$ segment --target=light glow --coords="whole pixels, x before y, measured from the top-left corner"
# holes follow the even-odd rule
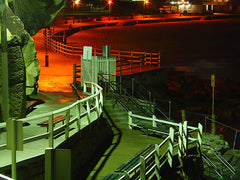
[[[76,0],[75,3],[75,4],[79,4],[80,2],[80,0]]]

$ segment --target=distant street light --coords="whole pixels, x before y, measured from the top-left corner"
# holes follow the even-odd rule
[[[78,5],[80,2],[80,0],[76,0],[74,1],[75,0],[71,1],[73,2],[73,25],[74,23],[74,5]]]
[[[144,19],[146,5],[150,2],[148,0],[144,0],[143,3],[143,17]]]
[[[108,1],[109,9],[109,20],[110,22],[110,17],[111,5],[112,1],[110,0]]]

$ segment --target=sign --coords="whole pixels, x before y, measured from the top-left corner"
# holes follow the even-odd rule
[[[215,75],[211,75],[211,87],[215,87]]]
[[[84,46],[83,49],[83,59],[91,60],[92,58],[92,47],[90,46]]]

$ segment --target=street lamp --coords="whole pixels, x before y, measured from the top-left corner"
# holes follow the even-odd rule
[[[73,25],[74,23],[74,5],[78,5],[80,2],[80,0],[71,1],[73,2]]]
[[[109,22],[110,20],[110,15],[111,5],[112,1],[110,0],[108,1],[109,9]]]
[[[143,3],[144,3],[143,6],[143,19],[144,17],[146,5],[150,2],[148,0],[144,0]]]

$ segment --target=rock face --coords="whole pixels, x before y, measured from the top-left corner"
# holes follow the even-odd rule
[[[36,52],[34,42],[32,38],[29,34],[24,28],[24,25],[22,21],[12,12],[10,8],[7,8],[7,27],[10,33],[14,36],[16,36],[20,38],[20,45],[25,65],[26,75],[26,95],[30,95],[36,92],[37,90],[37,85],[39,77],[40,72],[40,68],[38,59],[36,56]]]
[[[9,2],[9,5],[13,7],[12,8],[15,14],[21,19],[24,24],[26,31],[30,33],[31,36],[35,34],[41,29],[46,27],[50,27],[50,25],[53,20],[58,13],[65,5],[66,0],[13,0],[13,4]]]
[[[39,61],[36,56],[36,52],[34,42],[31,36],[38,32],[42,28],[49,27],[52,21],[60,10],[64,7],[66,0],[8,0],[8,5],[10,5],[6,7],[6,17],[8,48],[9,89],[9,114],[10,118],[22,118],[26,116],[26,95],[30,95],[36,93],[38,90],[38,82],[40,71]],[[2,87],[2,83],[0,80],[0,88]],[[2,97],[1,95],[0,101]],[[1,116],[0,121],[1,123]],[[1,65],[0,68],[1,71]]]
[[[22,52],[21,47],[21,39],[17,36],[12,36],[10,40],[8,40],[8,59],[9,79],[9,114],[10,118],[20,118],[25,117],[26,113],[26,91],[25,87],[26,85],[25,66]],[[0,71],[2,68],[2,66],[0,66]],[[0,121],[1,123],[1,118]]]

